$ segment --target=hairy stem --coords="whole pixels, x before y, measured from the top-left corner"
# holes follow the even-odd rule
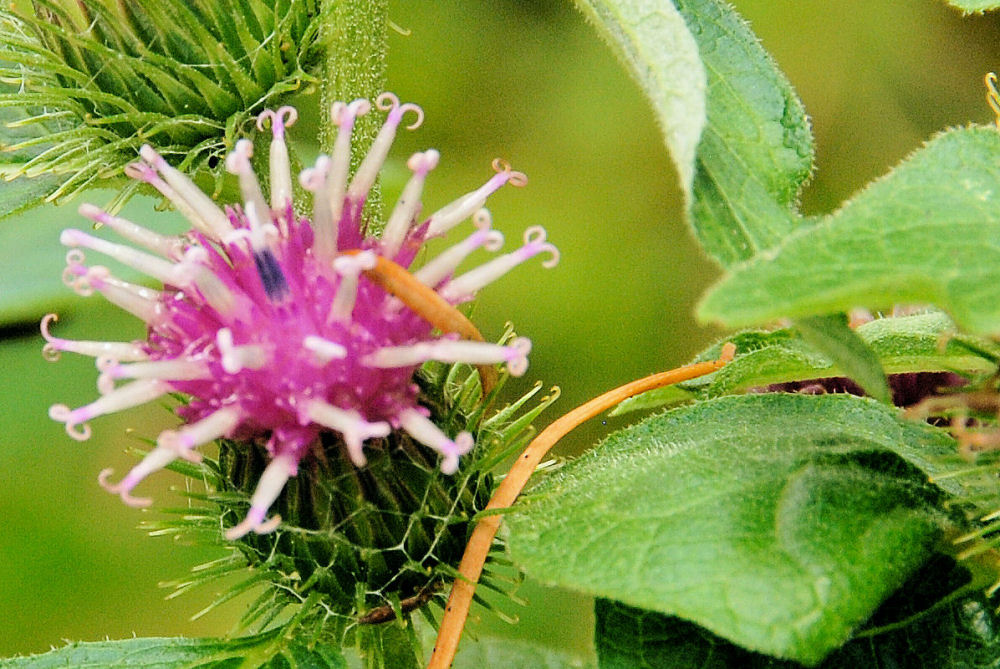
[[[385,90],[386,80],[387,32],[388,0],[321,0],[321,11],[324,17],[322,39],[327,55],[320,77],[320,101],[323,112],[319,139],[321,151],[329,155],[332,151],[337,130],[330,120],[329,111],[334,102],[365,98],[373,100]],[[367,152],[381,124],[378,114],[369,114],[358,118],[354,131],[351,166],[353,171]],[[366,206],[365,222],[382,221],[380,189],[377,182],[369,194]]]

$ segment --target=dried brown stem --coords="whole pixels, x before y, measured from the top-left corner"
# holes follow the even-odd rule
[[[554,421],[531,442],[513,465],[487,505],[486,510],[507,508],[512,505],[545,455],[563,436],[582,423],[632,396],[646,391],[703,376],[719,369],[733,359],[736,347],[728,342],[723,348],[719,360],[694,364],[639,379],[594,398]],[[480,520],[472,533],[459,567],[460,576],[455,580],[444,614],[428,669],[448,669],[452,664],[464,627],[477,583],[502,519],[502,515],[488,515]]]

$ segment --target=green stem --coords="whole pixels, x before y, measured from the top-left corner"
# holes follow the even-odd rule
[[[337,128],[329,121],[328,111],[334,102],[365,98],[373,101],[381,93],[385,91],[386,73],[388,0],[321,0],[321,12],[325,18],[322,39],[328,53],[320,78],[321,109],[325,110],[320,132],[320,148],[327,154],[332,153]],[[357,167],[370,146],[380,126],[380,114],[369,114],[359,118],[354,128],[354,140],[352,150],[352,171]],[[377,182],[369,196],[366,206],[366,222],[382,221],[380,188]]]

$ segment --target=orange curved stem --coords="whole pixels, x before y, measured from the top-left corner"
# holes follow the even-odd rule
[[[406,269],[394,262],[381,256],[376,256],[376,264],[374,268],[363,272],[368,279],[399,299],[411,310],[443,333],[454,333],[465,339],[476,341],[484,341],[483,336],[472,322],[462,313],[438,294],[433,288],[421,283]],[[487,395],[497,382],[497,371],[493,365],[478,365],[477,369],[481,379],[483,396]],[[345,251],[349,254],[354,254],[358,251]]]
[[[487,505],[486,510],[507,508],[512,505],[545,455],[562,437],[587,420],[639,393],[699,377],[718,370],[734,358],[735,346],[731,343],[725,343],[718,360],[698,363],[659,373],[631,382],[601,395],[572,410],[549,425],[530,443],[512,466]],[[473,530],[459,567],[460,576],[456,579],[448,600],[428,669],[448,669],[452,664],[466,621],[475,589],[494,539],[502,520],[502,515],[490,515],[481,519]]]

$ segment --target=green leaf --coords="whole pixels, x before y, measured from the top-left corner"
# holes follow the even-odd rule
[[[980,592],[948,602],[949,589],[960,588],[968,576],[950,560],[938,556],[927,564],[881,607],[858,636],[831,654],[819,665],[820,669],[856,669],[860,667],[908,667],[914,669],[970,669],[974,667],[996,667],[1000,662],[1000,630],[996,613]],[[596,605],[596,644],[601,669],[793,669],[801,665],[743,649],[692,623],[670,616],[634,608],[608,600],[597,600]]]
[[[561,650],[557,650],[539,644],[518,640],[485,637],[474,641],[470,639],[464,640],[456,656],[454,669],[593,669],[595,666],[593,662]]]
[[[678,172],[682,186],[689,202],[694,179],[696,150],[705,122],[706,73],[698,53],[698,46],[677,10],[670,2],[650,3],[637,0],[576,0],[577,5],[598,29],[649,98],[656,114]]]
[[[0,220],[28,210],[34,207],[45,203],[47,198],[58,189],[63,180],[59,176],[49,174],[29,179],[20,179],[12,182],[2,180],[4,166],[0,163]]]
[[[940,532],[934,505],[940,492],[926,483],[932,459],[955,450],[949,437],[924,425],[902,420],[894,410],[869,400],[843,395],[766,394],[726,397],[667,412],[613,435],[598,447],[544,480],[507,520],[511,556],[529,575],[556,585],[689,619],[732,641],[755,651],[814,664],[840,645],[927,557]]]
[[[62,283],[61,276],[66,264],[66,249],[59,244],[60,231],[71,226],[88,230],[92,224],[77,214],[75,205],[49,206],[21,214],[16,220],[4,221],[0,226],[0,248],[5,249],[0,264],[0,326],[39,320],[45,313],[82,306],[81,299]],[[137,197],[124,208],[122,215],[142,225],[147,225],[162,234],[178,233],[187,229],[180,215],[172,212],[167,214],[153,212],[154,198]],[[115,275],[130,281],[143,281],[142,275],[94,253],[93,260],[110,266]],[[103,205],[116,194],[110,191],[90,191],[90,201]],[[98,235],[119,242],[113,234],[98,231]],[[17,180],[14,185],[38,180]],[[4,183],[0,189],[13,185]]]
[[[270,669],[346,669],[347,663],[339,651],[329,647],[317,646],[311,649],[303,642],[292,642],[283,647],[274,645],[275,634],[265,634],[260,636],[229,640],[217,639],[145,638],[98,642],[74,643],[44,654],[28,657],[0,660],[0,669],[51,669],[69,667],[77,669],[176,669],[180,667],[207,669],[265,668]]]
[[[726,267],[772,247],[802,223],[795,209],[799,189],[812,170],[813,155],[811,131],[801,101],[746,24],[726,2],[718,0],[674,0],[698,45],[708,77],[707,124],[699,144],[691,218],[696,234],[707,253]]]
[[[841,209],[812,227],[798,231],[773,250],[738,267],[711,290],[698,309],[699,318],[741,328],[783,317],[799,318],[864,306],[881,308],[897,303],[931,303],[949,312],[960,327],[982,335],[1000,333],[1000,244],[1000,134],[992,127],[970,127],[943,132],[886,176],[863,191]]]
[[[625,401],[614,410],[615,415],[697,398],[705,399],[750,388],[774,384],[835,377],[847,374],[827,357],[806,342],[796,329],[786,328],[772,331],[746,331],[726,338],[737,346],[737,358],[717,372],[682,384],[648,392]],[[967,373],[982,373],[995,370],[995,362],[972,351],[981,350],[1000,355],[1000,348],[989,340],[957,334],[955,324],[940,311],[908,316],[877,319],[857,327],[856,334],[874,352],[886,373],[957,371]],[[696,355],[695,361],[718,359],[721,342]]]
[[[994,0],[946,0],[947,4],[962,10],[967,13],[980,13],[984,11],[992,10],[1000,8],[1000,4]]]
[[[848,319],[844,313],[803,318],[796,322],[796,326],[805,341],[819,351],[825,354],[843,371],[846,376],[857,383],[870,397],[887,404],[892,404],[891,392],[883,370],[877,356],[857,333],[848,326]]]

